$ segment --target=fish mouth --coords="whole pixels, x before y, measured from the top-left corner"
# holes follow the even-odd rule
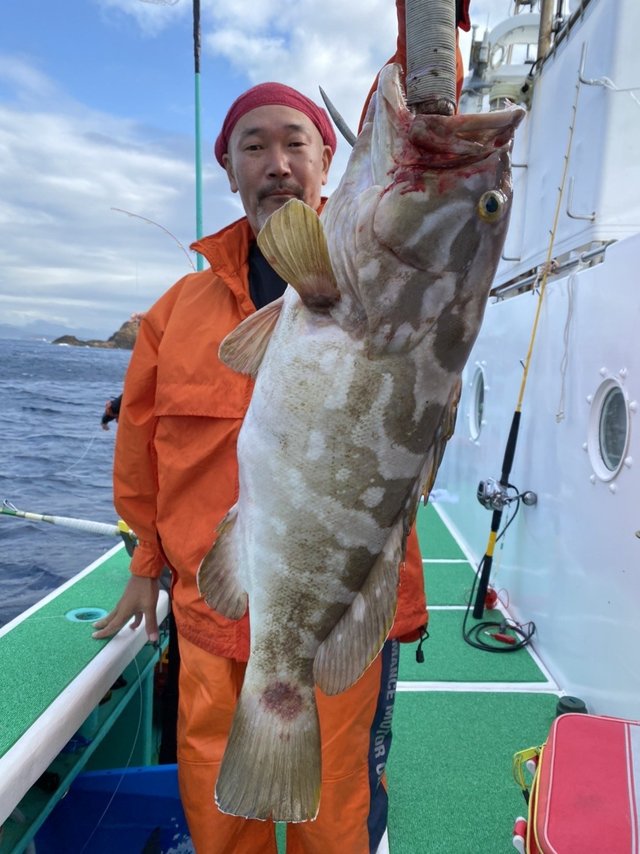
[[[494,153],[509,149],[515,130],[525,116],[525,110],[515,106],[489,113],[445,115],[429,113],[414,114],[408,107],[402,81],[400,65],[392,64],[385,67],[381,73],[372,117],[374,140],[382,161],[387,157],[387,173],[395,167],[426,171],[465,167],[484,160]],[[381,169],[376,169],[376,174],[383,174]]]
[[[434,114],[419,114],[411,116],[408,137],[409,143],[417,149],[424,166],[428,168],[449,168],[469,165],[483,160],[496,151],[500,151],[510,146],[516,129],[525,115],[525,111],[519,107],[513,106],[502,110],[484,114],[460,114],[449,116]]]

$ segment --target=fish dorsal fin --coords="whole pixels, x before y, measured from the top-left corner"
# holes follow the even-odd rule
[[[248,598],[246,592],[237,580],[237,569],[239,564],[234,530],[237,518],[237,505],[234,505],[219,524],[217,530],[218,536],[213,546],[204,558],[197,572],[196,578],[199,592],[206,602],[213,610],[230,619],[240,619],[247,610]]]
[[[325,234],[320,218],[312,208],[297,199],[292,199],[271,215],[258,235],[257,242],[262,253],[273,269],[297,291],[305,306],[315,312],[327,312],[341,297],[332,268]]]
[[[397,604],[397,590],[400,564],[403,558],[406,539],[404,520],[399,518],[392,529],[386,544],[372,568],[362,588],[331,632],[319,647],[314,663],[314,679],[319,688],[328,695],[340,693],[355,683],[380,651],[393,623]]]
[[[280,297],[247,318],[225,337],[220,346],[219,356],[222,361],[235,371],[256,377],[274,329],[281,313],[284,297]]]

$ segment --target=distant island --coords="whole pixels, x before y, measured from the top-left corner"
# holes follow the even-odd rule
[[[124,322],[118,331],[113,334],[106,340],[93,339],[85,340],[79,339],[73,335],[63,335],[53,340],[51,344],[65,345],[106,349],[121,349],[132,350],[135,343],[140,322],[141,315],[135,313],[130,320]]]

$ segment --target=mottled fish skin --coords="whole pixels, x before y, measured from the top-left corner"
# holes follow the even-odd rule
[[[320,784],[320,751],[313,683],[332,694],[348,688],[377,654],[394,618],[398,567],[423,486],[430,488],[454,422],[461,372],[478,331],[506,232],[511,196],[509,149],[523,112],[515,109],[486,116],[412,117],[405,105],[397,66],[388,66],[381,75],[378,91],[343,178],[321,215],[338,294],[319,310],[308,307],[303,287],[288,287],[277,322],[260,363],[252,399],[239,439],[240,490],[238,503],[225,522],[225,530],[200,570],[199,585],[210,604],[237,618],[243,611],[247,592],[251,616],[251,653],[238,709],[216,789],[220,809],[240,815],[289,821],[308,820],[316,815]]]

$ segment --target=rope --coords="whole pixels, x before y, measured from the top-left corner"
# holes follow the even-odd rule
[[[84,854],[89,844],[92,840],[103,821],[125,778],[127,770],[130,766],[142,724],[143,701],[141,675],[136,656],[132,661],[135,665],[137,673],[137,679],[139,710],[138,720],[129,755],[122,773],[102,813],[96,822],[93,829],[82,848],[79,854]]]
[[[560,366],[561,386],[560,397],[558,405],[558,410],[556,414],[556,422],[559,423],[564,420],[565,416],[566,378],[569,360],[569,356],[570,334],[574,308],[574,291],[575,275],[572,274],[568,280],[568,286],[567,293],[568,297],[567,314],[563,334],[564,349]]]
[[[64,475],[73,469],[86,457],[92,446],[95,441],[97,435],[101,428],[98,427],[91,438],[85,450],[79,458],[68,467],[65,469],[60,471],[54,472],[54,476],[59,476]]]
[[[541,269],[541,283],[538,295],[538,300],[527,353],[516,407],[514,412],[504,455],[500,483],[504,487],[508,486],[517,444],[521,419],[522,405],[525,391],[544,298],[549,274],[555,269],[552,256],[567,176],[576,119],[578,99],[580,91],[581,77],[579,72],[577,82],[568,139],[563,168],[546,260]],[[502,509],[495,508],[493,511],[489,537],[485,553],[479,568],[480,575],[473,612],[474,618],[478,620],[482,618],[493,560],[493,556],[503,513]],[[468,638],[463,625],[463,634],[468,643]],[[529,637],[535,632],[535,627],[531,627]]]

